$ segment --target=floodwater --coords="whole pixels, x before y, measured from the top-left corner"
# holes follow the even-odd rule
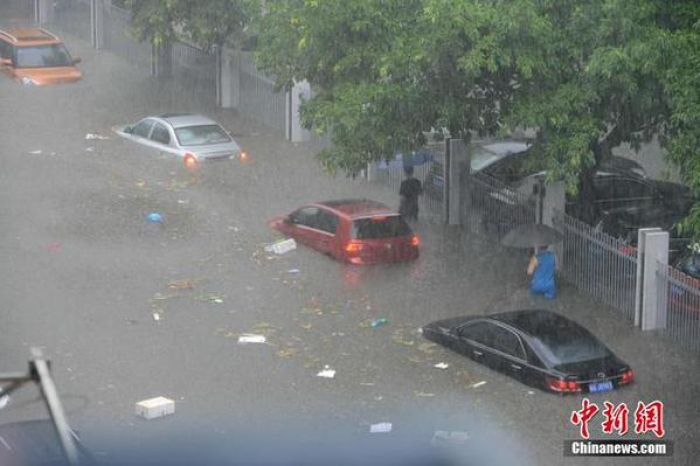
[[[394,430],[429,441],[435,430],[468,431],[472,444],[506,464],[559,464],[565,439],[577,439],[578,429],[567,421],[572,410],[580,409],[580,397],[560,397],[536,391],[423,340],[416,330],[429,321],[453,316],[539,306],[552,308],[585,324],[637,370],[638,383],[605,397],[612,402],[665,401],[667,437],[675,442],[674,462],[689,464],[699,445],[694,423],[699,382],[697,359],[655,336],[642,335],[611,310],[593,303],[565,284],[556,302],[532,301],[524,283],[525,253],[501,248],[455,229],[419,223],[415,229],[423,238],[422,256],[416,263],[361,268],[345,266],[303,247],[282,256],[268,255],[262,248],[277,238],[266,222],[310,200],[367,197],[397,206],[397,194],[365,181],[324,175],[314,157],[319,145],[289,143],[267,128],[232,111],[203,106],[185,89],[157,80],[108,52],[97,52],[81,39],[67,36],[69,49],[83,58],[84,81],[74,85],[46,88],[23,87],[3,77],[0,81],[0,221],[2,324],[0,371],[24,371],[31,346],[41,346],[49,360],[71,425],[81,432],[85,443],[108,457],[114,437],[143,445],[161,436],[210,436],[223,442],[238,430],[312,435],[332,430],[367,433],[371,424],[392,421]],[[206,167],[198,178],[183,169],[180,160],[158,156],[116,136],[111,129],[160,112],[201,112],[221,122],[251,155],[251,163]],[[1,422],[45,416],[35,388],[28,386],[15,393],[0,415]],[[171,417],[149,422],[134,417],[134,403],[157,395],[175,399],[176,411]],[[241,345],[236,340],[241,333],[264,334],[268,343]],[[163,214],[164,225],[149,224],[145,217],[153,211]],[[315,376],[327,365],[337,371],[331,380]],[[389,324],[373,330],[367,322],[386,317]],[[85,139],[88,132],[108,139]],[[447,369],[434,368],[439,361],[449,364]],[[590,464],[573,458],[572,464]]]

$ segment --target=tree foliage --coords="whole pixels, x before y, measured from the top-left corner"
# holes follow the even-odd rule
[[[202,1],[180,0],[125,0],[132,13],[132,24],[137,37],[142,40],[148,40],[157,46],[165,45],[176,39],[186,40],[207,49],[213,46],[222,46],[226,44],[240,45],[245,38],[246,29],[259,14],[259,0],[206,0]]]
[[[570,193],[590,191],[592,170],[622,142],[629,142],[635,147],[657,134],[669,145],[670,159],[679,164],[692,187],[700,189],[700,160],[696,155],[698,145],[699,75],[698,8],[694,1],[628,0],[393,0],[371,1],[309,0],[280,0],[270,3],[269,14],[262,19],[259,55],[260,65],[277,76],[280,87],[306,78],[316,93],[302,108],[304,124],[331,136],[333,145],[320,155],[327,169],[357,172],[368,161],[389,157],[398,149],[414,149],[423,144],[423,130],[446,127],[453,136],[494,135],[518,128],[536,129],[535,155],[550,169],[551,177],[566,180]]]

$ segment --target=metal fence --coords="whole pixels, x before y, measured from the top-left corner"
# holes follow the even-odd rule
[[[517,191],[507,184],[482,173],[472,174],[465,185],[468,189],[461,194],[467,206],[465,219],[467,227],[471,232],[484,235],[491,239],[498,241],[508,232],[519,225],[534,224],[536,219],[536,205],[534,199]]]
[[[233,65],[239,70],[239,103],[238,108],[241,113],[257,120],[273,129],[278,130],[281,135],[285,135],[287,93],[283,91],[275,91],[275,81],[261,73],[256,67],[253,54],[249,52],[236,53]]]
[[[129,61],[134,64],[136,69],[146,73],[151,73],[152,47],[147,43],[137,41],[130,32],[130,11],[115,6],[111,6],[105,9],[103,28],[104,26],[103,47],[118,56]]]
[[[554,218],[554,226],[564,234],[560,274],[569,282],[598,301],[619,310],[628,321],[634,322],[637,272],[637,263],[636,250],[630,247],[624,242],[597,230],[593,227],[559,211]]]
[[[191,45],[179,42],[172,45],[171,49],[172,55],[172,78],[176,84],[183,88],[202,105],[216,106],[216,79],[217,67],[215,54],[210,51],[206,51]]]
[[[442,172],[444,165],[444,145],[432,145],[424,148],[417,152],[421,154],[423,163],[416,165],[412,165],[414,170],[414,177],[420,181],[423,187],[424,195],[419,199],[420,207],[420,218],[428,222],[439,223],[444,221],[442,198],[436,194],[435,186],[442,186]],[[395,193],[398,198],[401,183],[405,178],[403,157],[397,157],[393,160],[373,163],[368,169],[371,173],[370,180],[383,186]]]
[[[53,14],[50,16],[52,29],[55,29],[62,33],[72,35],[88,42],[91,42],[91,29],[92,25],[91,20],[91,7],[90,0],[56,0],[53,4]]]
[[[694,351],[700,351],[700,281],[672,267],[657,262],[657,296],[659,308],[666,310],[666,320],[665,333],[671,338],[677,341],[682,345]]]

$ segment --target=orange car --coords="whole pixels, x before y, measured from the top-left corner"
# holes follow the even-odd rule
[[[60,38],[53,34],[41,28],[26,28],[7,31],[0,30],[0,70],[22,84],[39,86],[75,82],[81,79],[82,75],[75,65],[80,62],[80,58],[72,58]]]

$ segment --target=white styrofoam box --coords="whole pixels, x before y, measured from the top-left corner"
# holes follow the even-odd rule
[[[140,416],[146,419],[152,419],[165,416],[174,413],[175,409],[175,404],[173,400],[161,396],[141,401],[136,404],[136,415]]]

